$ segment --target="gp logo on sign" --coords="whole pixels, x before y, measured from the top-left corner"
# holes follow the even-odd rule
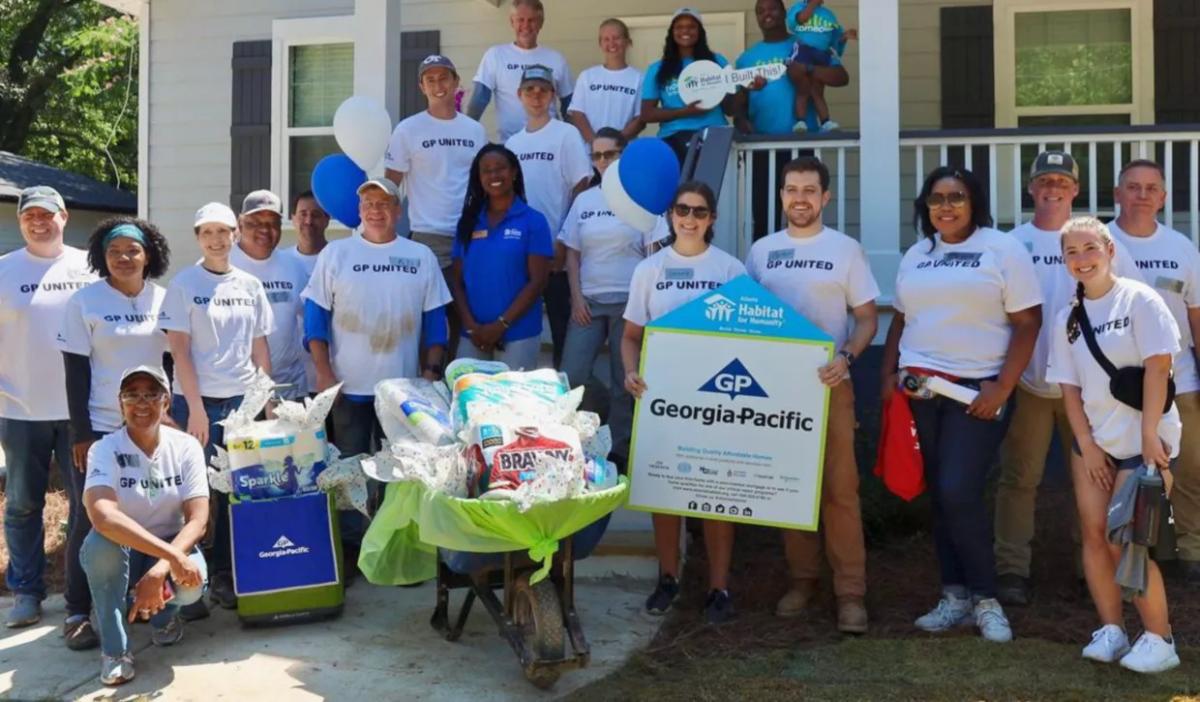
[[[723,394],[728,394],[731,400],[741,395],[765,398],[769,396],[746,368],[740,360],[735,358],[715,375],[699,388],[699,391]]]

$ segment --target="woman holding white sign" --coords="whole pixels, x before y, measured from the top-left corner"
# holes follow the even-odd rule
[[[744,265],[734,257],[711,245],[716,217],[716,198],[710,187],[698,181],[689,181],[678,186],[668,217],[671,233],[665,248],[639,263],[633,273],[626,309],[621,354],[625,369],[624,388],[637,399],[647,390],[647,384],[637,371],[645,327],[648,323],[746,273]],[[734,614],[727,586],[735,526],[730,522],[703,520],[703,529],[709,568],[710,591],[704,608],[705,618],[711,624],[720,624]],[[663,615],[670,609],[679,593],[679,539],[682,517],[655,513],[653,521],[660,576],[657,586],[646,602],[645,611],[652,615]]]
[[[935,608],[915,621],[916,627],[933,632],[947,631],[973,620],[986,640],[1000,642],[1011,641],[1012,631],[997,598],[992,526],[984,496],[987,477],[1006,431],[1013,391],[1031,356],[1041,322],[1041,293],[1031,259],[1018,240],[993,228],[986,192],[978,178],[968,170],[943,165],[929,174],[915,203],[916,222],[926,238],[905,252],[897,274],[895,312],[884,348],[882,393],[885,404],[903,379],[904,392],[909,393],[933,509],[935,543],[944,595]]]

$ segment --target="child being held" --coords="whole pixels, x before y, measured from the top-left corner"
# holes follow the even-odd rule
[[[856,30],[845,30],[834,13],[824,6],[824,0],[799,0],[788,11],[785,24],[795,41],[788,63],[788,78],[795,89],[795,116],[797,120],[792,130],[797,133],[808,132],[806,120],[810,98],[815,108],[821,125],[820,132],[827,132],[839,128],[838,124],[830,119],[829,109],[824,97],[824,88],[830,81],[832,69],[842,74],[840,58],[848,39],[857,38]]]

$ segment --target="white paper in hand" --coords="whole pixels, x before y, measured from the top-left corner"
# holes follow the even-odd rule
[[[768,81],[775,80],[786,74],[786,65],[776,63],[736,70],[729,67],[722,67],[713,61],[699,60],[690,64],[681,71],[678,81],[680,99],[688,105],[698,102],[701,108],[710,109],[719,105],[726,94],[734,93],[738,86],[749,86],[757,76],[761,76]]]

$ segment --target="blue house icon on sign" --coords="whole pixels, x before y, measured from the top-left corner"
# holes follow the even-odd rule
[[[731,400],[741,395],[766,398],[768,396],[763,389],[746,368],[740,360],[735,358],[721,370],[699,388],[699,391],[723,394],[728,394]]]

